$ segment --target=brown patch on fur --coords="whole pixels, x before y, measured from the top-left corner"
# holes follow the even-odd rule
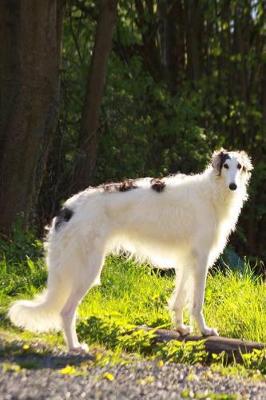
[[[152,179],[151,180],[151,188],[157,192],[159,193],[163,191],[164,190],[166,185],[165,182],[164,182],[158,178],[154,178]]]
[[[133,179],[128,179],[121,182],[114,182],[106,183],[104,184],[99,186],[99,188],[104,188],[102,189],[106,192],[112,193],[110,192],[124,192],[129,191],[129,190],[138,188],[139,187],[135,184]]]
[[[134,180],[130,179],[126,180],[122,182],[121,183],[119,189],[120,192],[124,192],[132,189],[136,189],[137,187],[137,185],[135,185]]]

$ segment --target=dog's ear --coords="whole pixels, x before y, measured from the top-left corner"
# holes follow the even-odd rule
[[[212,157],[211,164],[214,169],[216,170],[219,175],[221,174],[221,170],[224,163],[227,158],[229,158],[228,151],[222,148],[213,152]]]
[[[240,163],[242,164],[243,168],[244,171],[250,173],[253,169],[253,167],[251,159],[247,154],[245,151],[240,151]]]

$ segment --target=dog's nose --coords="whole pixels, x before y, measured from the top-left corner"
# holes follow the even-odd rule
[[[230,190],[234,190],[233,191],[237,189],[237,185],[234,183],[230,183],[229,186]]]

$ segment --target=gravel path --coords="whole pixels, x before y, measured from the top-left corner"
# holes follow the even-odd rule
[[[21,399],[26,400],[33,399],[44,400],[51,399],[55,400],[68,399],[102,399],[106,400],[121,399],[162,399],[173,400],[188,398],[213,399],[266,399],[266,382],[254,381],[222,376],[212,372],[209,368],[200,366],[188,366],[181,364],[163,364],[153,361],[137,361],[127,365],[106,366],[102,367],[96,366],[89,362],[90,366],[84,371],[82,376],[62,375],[62,369],[48,368],[43,364],[44,368],[30,369],[22,369],[18,371],[10,371],[11,365],[5,362],[0,365],[0,400],[6,400]],[[232,396],[215,396],[213,394],[227,394]],[[68,360],[64,360],[64,366],[68,365]],[[50,355],[47,363],[51,363]]]
[[[86,354],[82,355],[53,352],[43,344],[39,343],[32,344],[30,347],[19,341],[7,342],[0,337],[0,400],[41,400],[82,399],[116,400],[131,399],[174,400],[191,398],[217,400],[249,399],[266,400],[266,381],[255,381],[250,379],[236,378],[232,376],[223,376],[204,366],[192,366],[181,364],[168,364],[161,361],[148,361],[131,359],[127,356],[128,364],[122,363],[115,365],[99,366],[99,361],[95,363],[95,355]],[[101,354],[97,350],[96,354],[99,359]],[[105,351],[101,356],[106,357]]]

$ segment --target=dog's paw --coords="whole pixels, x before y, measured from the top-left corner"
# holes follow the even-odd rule
[[[89,348],[87,344],[85,343],[81,343],[76,346],[69,349],[69,352],[74,353],[82,354],[83,353],[87,353],[89,350]]]
[[[219,334],[217,330],[218,329],[206,327],[202,332],[203,336],[219,336]]]
[[[177,329],[177,330],[180,334],[181,336],[185,336],[191,334],[193,330],[193,328],[191,326],[183,324],[179,324],[181,325],[178,325],[176,329]]]

